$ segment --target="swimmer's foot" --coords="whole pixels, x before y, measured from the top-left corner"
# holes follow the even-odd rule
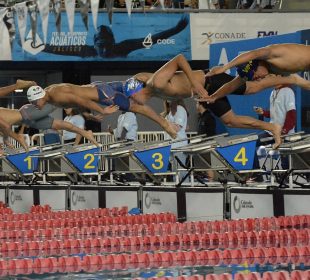
[[[164,130],[170,135],[172,139],[175,139],[177,136],[177,132],[175,126],[171,123],[167,121],[166,126],[165,124]]]
[[[16,139],[25,150],[28,154],[29,151],[29,148],[26,142],[25,138],[23,134],[17,134]]]
[[[96,146],[99,147],[100,147],[99,143],[97,142],[94,136],[92,131],[90,130],[88,130],[87,132],[86,130],[85,137],[87,139]]]
[[[272,148],[274,149],[278,149],[278,148],[281,144],[282,143],[281,134],[282,129],[280,125],[278,124],[274,124],[274,128],[275,127],[273,131],[273,135],[275,143],[273,144]]]

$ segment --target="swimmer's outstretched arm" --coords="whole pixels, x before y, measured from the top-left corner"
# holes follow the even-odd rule
[[[37,84],[33,81],[17,80],[15,84],[3,87],[0,88],[0,96],[5,96],[13,92],[14,90],[19,89],[27,88],[31,86]]]
[[[212,76],[218,74],[223,73],[232,68],[239,65],[255,59],[263,60],[267,60],[271,55],[271,46],[261,48],[242,53],[226,64],[221,66],[216,66],[210,69],[210,71],[205,75],[208,76]]]
[[[288,76],[272,75],[270,75],[258,81],[247,81],[246,83],[247,87],[246,90],[246,94],[252,94],[258,92],[267,88],[272,88],[281,85],[296,85],[307,90],[310,90],[310,81],[307,80],[301,77],[297,74],[292,74]]]
[[[231,93],[232,93],[245,83],[245,79],[244,81],[239,75],[232,80],[229,82],[228,82],[221,87],[214,93],[210,96],[202,98],[199,99],[200,102],[206,102],[213,103],[217,100]]]
[[[291,75],[290,75],[293,80],[294,78],[294,84],[304,89],[309,90],[310,90],[310,81],[303,78],[297,74],[293,74]]]

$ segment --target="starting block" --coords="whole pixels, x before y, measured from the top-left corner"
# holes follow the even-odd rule
[[[289,179],[289,187],[293,188],[294,184],[298,185],[302,187],[309,187],[310,163],[310,135],[308,134],[300,137],[286,138],[287,142],[281,144],[279,148],[280,154],[288,157],[288,166],[289,164],[288,170],[273,170],[272,173],[285,172],[285,176],[283,178],[283,182],[286,177],[290,178]],[[293,175],[305,176],[303,183],[298,182],[298,181],[293,179]],[[280,186],[283,184],[280,182]]]
[[[40,168],[37,174],[43,174],[43,182],[46,182],[46,176],[64,176],[68,177],[71,182],[77,184],[80,178],[84,183],[89,183],[89,180],[85,177],[92,175],[98,175],[99,157],[95,154],[99,152],[101,149],[92,144],[84,144],[75,146],[69,145],[59,145],[48,147],[42,148],[40,153],[34,154],[29,157],[31,157],[38,160],[40,164]]]
[[[192,143],[180,148],[174,149],[174,151],[182,152],[190,156],[190,167],[189,172],[191,172],[191,185],[194,186],[194,173],[198,172],[202,172],[210,170],[215,171],[223,182],[227,182],[228,173],[232,173],[241,184],[254,172],[263,172],[263,170],[259,170],[253,169],[255,153],[256,153],[256,142],[259,136],[255,135],[249,135],[227,136],[228,134],[218,135],[218,136],[203,138],[199,141]],[[200,158],[200,166],[195,166],[196,158]],[[211,158],[216,159],[216,163],[211,165]]]
[[[30,148],[29,153],[25,152],[25,150],[21,148],[12,150],[14,149],[6,148],[4,151],[4,153],[0,158],[2,162],[2,169],[1,171],[3,176],[7,176],[10,179],[17,181],[21,180],[25,181],[29,181],[31,176],[32,176],[34,172],[38,170],[38,160],[31,157],[40,153],[40,149],[37,147],[33,147],[35,148]]]
[[[113,175],[120,173],[128,173],[132,174],[136,177],[138,181],[144,180],[146,179],[142,177],[146,174],[156,183],[160,184],[159,176],[167,175],[168,168],[169,164],[169,159],[171,148],[171,143],[168,141],[161,142],[151,142],[147,143],[137,142],[125,142],[115,143],[111,144],[107,150],[100,153],[99,154],[105,158],[110,160],[110,166],[109,170],[111,183],[113,183],[114,179]],[[112,161],[116,159],[121,160],[123,164],[127,166],[127,172],[124,171],[114,170]],[[129,166],[128,162],[128,158],[137,164],[135,165]]]

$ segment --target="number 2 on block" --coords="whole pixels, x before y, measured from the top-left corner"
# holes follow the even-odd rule
[[[95,167],[95,166],[91,164],[94,162],[95,158],[93,154],[85,154],[84,156],[84,160],[85,160],[89,159],[87,163],[85,164],[84,168],[87,169],[94,169]]]

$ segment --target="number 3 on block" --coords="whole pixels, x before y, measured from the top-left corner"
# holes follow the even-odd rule
[[[234,158],[234,162],[241,163],[244,167],[247,164],[248,160],[248,158],[246,156],[246,151],[245,147],[242,147],[238,152]]]
[[[155,170],[159,170],[162,169],[164,165],[163,160],[163,156],[162,154],[157,152],[158,153],[154,153],[152,156],[152,159],[153,157],[155,163],[152,164],[152,168],[157,169]]]

